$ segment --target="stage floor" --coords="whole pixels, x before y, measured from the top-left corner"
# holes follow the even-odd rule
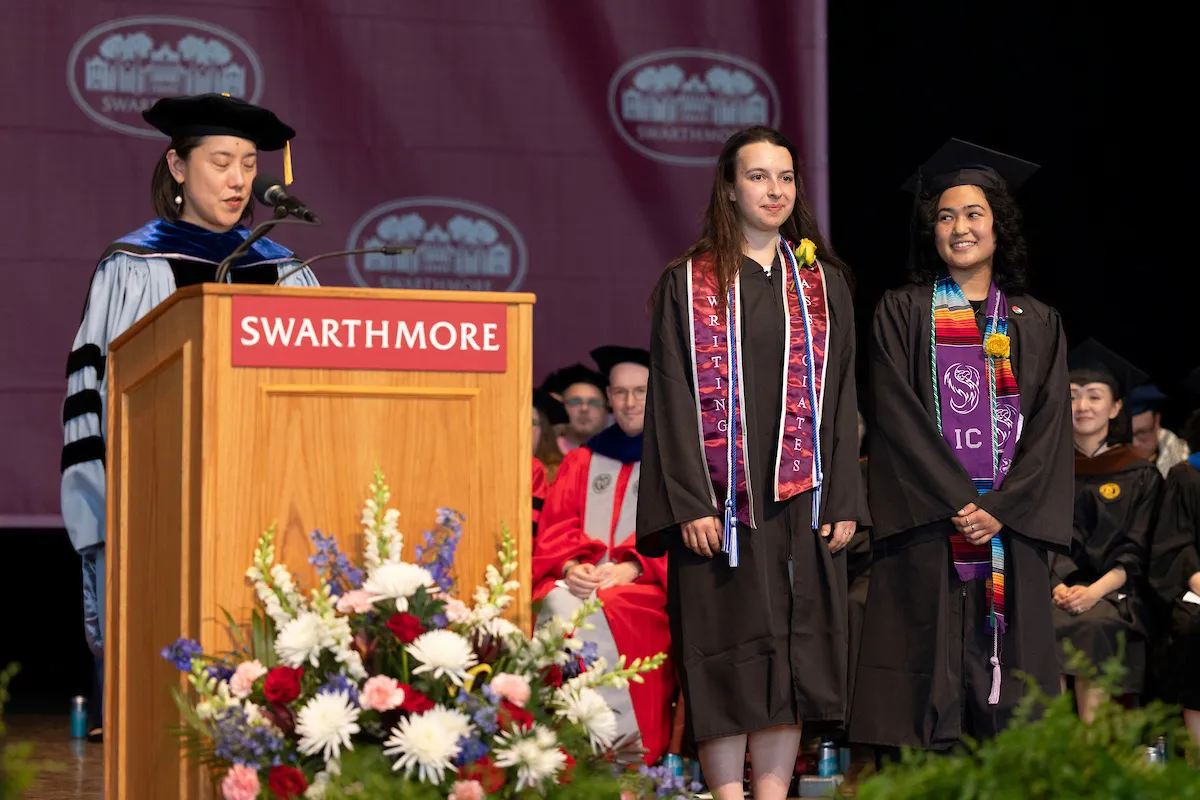
[[[103,745],[70,738],[70,719],[66,716],[11,715],[6,717],[7,739],[10,743],[29,742],[34,744],[33,760],[54,762],[53,770],[43,771],[36,783],[23,796],[29,800],[100,800],[103,795]]]

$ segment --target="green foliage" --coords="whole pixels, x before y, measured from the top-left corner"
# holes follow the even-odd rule
[[[50,762],[41,762],[33,760],[33,745],[29,743],[13,743],[8,741],[6,727],[3,721],[4,706],[10,698],[8,688],[12,680],[19,671],[19,664],[11,663],[0,675],[0,800],[19,800],[43,771],[59,771],[61,766]]]
[[[405,779],[402,773],[392,772],[392,761],[377,748],[364,748],[344,753],[341,762],[341,775],[333,779],[326,792],[326,800],[361,800],[366,797],[375,800],[445,800],[456,778],[450,773],[441,785],[419,783],[414,779]],[[513,795],[511,787],[506,787],[493,797],[520,799],[545,797],[554,800],[594,800],[598,798],[619,798],[621,787],[618,776],[609,762],[598,761],[576,764],[568,784],[554,784],[545,794],[532,788]]]
[[[1091,725],[1079,719],[1071,693],[1049,698],[1029,676],[1022,676],[1029,688],[1010,726],[989,742],[968,742],[953,755],[938,755],[906,750],[901,761],[860,783],[857,795],[862,800],[907,800],[1036,800],[1073,797],[1113,800],[1186,800],[1200,797],[1200,774],[1192,764],[1200,763],[1176,708],[1155,702],[1141,709],[1127,709],[1112,700],[1104,701]],[[1100,673],[1076,650],[1070,654],[1071,672],[1085,676],[1112,695],[1118,694],[1123,667],[1120,655],[1105,663]],[[1166,763],[1147,763],[1144,748],[1154,743],[1159,736],[1166,736],[1170,752]]]

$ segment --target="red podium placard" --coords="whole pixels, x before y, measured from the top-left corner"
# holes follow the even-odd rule
[[[507,369],[506,312],[504,305],[489,303],[245,295],[232,297],[232,367],[262,367],[480,372],[503,372]]]

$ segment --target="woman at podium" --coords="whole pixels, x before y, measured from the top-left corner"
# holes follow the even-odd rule
[[[296,132],[266,109],[222,94],[161,99],[142,114],[148,123],[169,136],[171,141],[156,163],[151,182],[151,198],[156,218],[112,243],[102,255],[93,276],[67,366],[68,392],[63,408],[64,432],[61,492],[62,513],[71,542],[82,558],[86,637],[96,662],[96,690],[88,739],[101,741],[104,636],[105,504],[105,438],[106,360],[109,343],[179,288],[214,280],[219,264],[250,236],[251,186],[257,172],[258,152],[285,149]],[[262,237],[229,269],[230,282],[271,284],[299,263],[291,250]],[[306,267],[286,277],[283,286],[317,286],[317,281]]]

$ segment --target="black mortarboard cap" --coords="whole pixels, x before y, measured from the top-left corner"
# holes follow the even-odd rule
[[[1129,398],[1130,414],[1137,415],[1149,411],[1157,411],[1161,409],[1163,402],[1169,398],[1153,383],[1144,383],[1133,388],[1130,392]]]
[[[649,368],[650,364],[650,356],[648,350],[618,345],[610,345],[597,348],[591,351],[590,355],[604,376],[609,377],[613,368],[618,364],[625,363],[633,363]]]
[[[551,425],[568,424],[569,418],[563,404],[541,389],[534,388],[533,393],[533,406],[542,412],[547,418]]]
[[[583,383],[594,385],[603,392],[608,385],[604,376],[588,368],[581,363],[577,363],[559,370],[549,375],[541,388],[547,392],[561,394],[574,384]]]
[[[1013,194],[1039,169],[1038,165],[1010,155],[952,137],[903,184],[902,189],[907,192],[918,192],[922,194],[939,194],[949,188],[960,185],[974,185],[982,188],[1001,189]]]
[[[142,113],[143,118],[151,125],[174,140],[189,136],[229,135],[253,141],[258,149],[266,151],[280,150],[297,134],[294,129],[280,121],[274,113],[262,107],[223,94],[209,93],[200,95],[162,98]]]
[[[1068,352],[1068,367],[1073,376],[1083,372],[1093,373],[1114,388],[1118,398],[1127,398],[1133,388],[1147,383],[1149,375],[1093,338],[1089,338]]]

